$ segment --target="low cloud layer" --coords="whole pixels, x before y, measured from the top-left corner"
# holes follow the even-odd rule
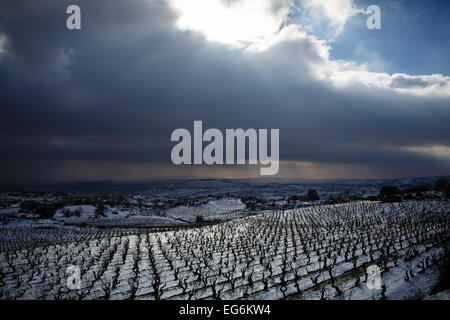
[[[41,1],[33,5],[7,0],[0,3],[0,151],[2,155],[0,177],[1,182],[115,178],[120,180],[170,176],[222,176],[245,177],[253,175],[253,168],[192,167],[176,168],[170,164],[170,133],[178,127],[192,130],[193,120],[202,120],[205,128],[280,128],[280,177],[305,178],[316,172],[319,178],[338,177],[381,177],[450,174],[448,152],[450,145],[450,79],[442,75],[415,76],[372,72],[367,66],[348,61],[337,61],[330,58],[331,43],[313,35],[302,25],[292,23],[281,26],[280,30],[239,47],[211,39],[199,30],[178,27],[177,22],[182,14],[171,3],[161,0],[109,1],[107,5],[92,1],[78,1],[82,11],[82,31],[70,31],[65,28],[65,10],[70,1]],[[272,15],[280,14],[290,1],[273,1]]]

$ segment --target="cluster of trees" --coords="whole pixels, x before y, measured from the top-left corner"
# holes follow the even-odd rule
[[[425,184],[411,186],[401,189],[395,186],[383,186],[380,190],[378,196],[373,199],[376,200],[380,200],[384,202],[397,202],[403,200],[414,200],[427,199],[436,197],[436,194],[430,194],[431,191],[442,193],[444,194],[446,199],[450,199],[450,181],[445,178],[439,178],[433,186]]]
[[[37,214],[40,218],[47,219],[53,218],[57,210],[65,207],[65,203],[59,202],[51,202],[30,200],[26,200],[21,202],[20,207],[20,212],[24,213],[28,213]],[[105,216],[104,212],[105,208],[103,201],[101,200],[95,203],[96,209],[95,213],[100,216]],[[73,210],[64,209],[62,213],[66,216],[81,216],[81,209],[77,209]]]
[[[276,204],[274,200],[256,197],[254,196],[247,196],[245,197],[241,197],[241,201],[246,205],[246,210],[251,211],[249,212],[254,212],[258,210],[272,210],[276,208]]]
[[[250,211],[265,210],[272,210],[289,209],[298,207],[299,202],[312,202],[320,200],[320,198],[316,190],[310,188],[305,195],[290,195],[287,199],[287,204],[283,205],[279,205],[276,200],[270,199],[260,198],[252,196],[243,197],[241,198],[242,202],[246,205],[246,209]]]
[[[292,195],[289,197],[289,201],[316,201],[320,200],[320,198],[316,190],[312,189],[309,189],[305,195]]]
[[[20,205],[20,211],[24,213],[31,213],[39,215],[40,217],[45,219],[52,218],[56,212],[56,211],[59,207],[60,206],[56,203],[50,203],[40,202],[32,200],[28,200],[30,201],[23,201]]]
[[[156,210],[163,210],[182,205],[196,205],[207,202],[207,199],[194,198],[192,199],[148,199],[130,194],[122,194],[103,192],[83,193],[55,192],[52,196],[52,201],[46,201],[45,198],[49,194],[42,194],[41,197],[45,200],[27,200],[37,196],[35,192],[13,193],[14,196],[19,196],[25,200],[21,201],[20,208],[21,212],[26,213],[34,213],[38,214],[43,218],[49,218],[53,217],[57,210],[69,206],[91,205],[97,207],[96,214],[100,216],[105,216],[105,207],[107,206],[120,208],[130,210],[137,208],[144,212],[153,212]],[[71,212],[65,212],[69,215]]]

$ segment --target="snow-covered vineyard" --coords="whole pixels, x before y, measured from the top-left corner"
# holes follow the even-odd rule
[[[159,232],[153,230],[111,231],[96,231],[92,229],[65,229],[64,235],[49,229],[47,236],[53,238],[46,244],[40,244],[38,235],[34,245],[19,249],[12,246],[2,250],[0,257],[0,299],[278,299],[333,299],[337,298],[370,299],[420,298],[428,295],[438,280],[438,265],[445,257],[448,244],[450,203],[443,201],[418,201],[387,204],[375,202],[357,202],[335,205],[310,207],[286,211],[266,213],[212,225]],[[366,285],[367,277],[366,268],[376,264],[381,270],[381,289],[369,290]],[[68,267],[74,265],[81,269],[81,289],[71,290],[67,287]],[[1,238],[17,237],[21,230],[33,234],[33,228],[2,231]],[[31,234],[22,236],[30,240]]]

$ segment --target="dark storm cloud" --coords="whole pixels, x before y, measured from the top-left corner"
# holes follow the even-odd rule
[[[423,77],[404,75],[406,74],[395,74],[392,78],[391,88],[426,88],[432,85],[436,85],[440,87],[444,87],[448,82],[443,79],[438,79],[441,77],[433,76]]]
[[[441,170],[444,175],[449,167],[429,157],[407,151],[404,147],[427,145],[450,145],[450,110],[448,97],[420,97],[385,89],[354,85],[351,89],[338,89],[314,79],[312,66],[322,64],[323,60],[308,39],[282,42],[265,52],[244,54],[239,50],[207,42],[200,34],[179,31],[173,26],[177,16],[164,1],[77,1],[82,9],[82,31],[68,31],[65,27],[65,10],[71,1],[3,1],[0,5],[0,33],[8,37],[8,53],[0,59],[0,151],[2,155],[1,176],[12,178],[5,172],[20,171],[22,167],[39,162],[51,177],[51,167],[60,160],[170,163],[170,133],[180,127],[191,129],[194,120],[203,120],[204,127],[229,128],[280,128],[280,160],[306,161],[325,163],[374,164],[387,167],[407,163],[414,168]],[[399,78],[395,85],[414,85]]]

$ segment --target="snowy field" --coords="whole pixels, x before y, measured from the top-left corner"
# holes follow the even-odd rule
[[[36,233],[35,241],[22,248],[12,246],[2,250],[0,257],[0,299],[278,299],[409,299],[447,297],[446,292],[430,297],[431,290],[438,281],[438,266],[444,257],[448,238],[450,205],[443,201],[422,201],[390,204],[359,202],[336,205],[312,207],[267,213],[202,227],[156,232],[143,229],[126,232],[117,230],[101,231],[90,228],[58,228],[47,226],[47,234],[35,227],[2,228],[0,235],[4,243],[16,243],[19,238],[30,239]],[[381,288],[369,290],[366,284],[367,278],[366,267],[376,264],[381,270]],[[72,265],[79,266],[81,273],[81,288],[73,290],[67,288],[67,268]]]
[[[208,203],[198,206],[180,206],[167,210],[165,214],[167,217],[192,223],[196,221],[198,216],[204,221],[225,221],[241,217],[246,206],[239,198],[226,198],[209,201]]]
[[[247,216],[246,205],[238,198],[228,197],[208,200],[204,203],[195,203],[188,205],[177,205],[168,209],[154,208],[147,210],[142,206],[115,206],[105,205],[100,214],[97,206],[91,205],[73,205],[63,206],[55,211],[53,217],[49,218],[44,218],[33,212],[22,212],[19,204],[14,204],[4,208],[0,208],[0,233],[2,228],[14,228],[20,226],[60,226],[83,226],[103,228],[147,228],[159,226],[182,226],[187,224],[200,222],[205,223],[218,222],[222,222]],[[27,201],[34,200],[37,198],[25,197],[16,199],[15,201]],[[46,198],[45,200],[39,199],[45,203],[52,203],[52,199]],[[135,199],[128,198],[130,202]]]

